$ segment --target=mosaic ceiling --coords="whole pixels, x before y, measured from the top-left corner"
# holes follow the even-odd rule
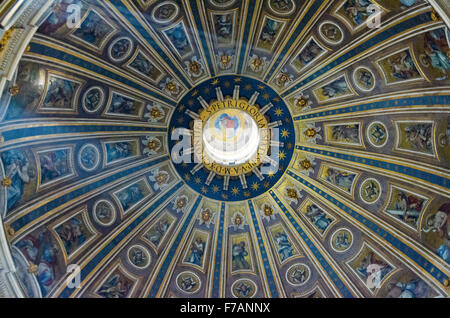
[[[0,109],[0,214],[14,268],[13,277],[25,297],[356,297],[448,297],[450,268],[450,194],[448,185],[450,162],[450,31],[430,3],[420,0],[335,0],[331,1],[275,0],[160,0],[62,0],[52,3],[28,42],[11,79],[3,86]],[[199,126],[231,129],[243,146],[234,152],[231,159],[217,152],[213,142],[203,151],[216,160],[180,161],[180,157],[197,159],[195,147],[180,147],[195,140]],[[268,134],[239,135],[243,124],[265,129]],[[254,141],[259,142],[258,161],[247,160]],[[380,13],[379,25],[368,8],[376,6]],[[81,270],[73,277],[73,268]]]

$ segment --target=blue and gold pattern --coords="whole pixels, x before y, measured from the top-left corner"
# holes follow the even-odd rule
[[[3,255],[16,267],[17,286],[26,297],[150,297],[263,297],[417,297],[450,297],[450,250],[450,171],[450,28],[428,1],[284,0],[64,0],[41,9],[32,20],[37,32],[22,43],[13,63],[5,58],[18,39],[15,34],[0,56],[3,77],[0,100],[0,216],[5,232],[0,239],[0,276],[4,278]],[[68,283],[70,263],[80,265],[81,287],[76,289]],[[381,25],[372,29],[367,9],[372,3],[381,7]],[[71,27],[70,5],[80,6],[79,28]],[[20,22],[33,12],[31,8],[17,13]],[[221,144],[242,146],[231,151],[221,151]],[[201,137],[205,142],[204,150],[193,148]],[[192,143],[181,153],[179,147],[189,139]],[[176,161],[185,154],[192,162]],[[374,281],[373,268],[379,274]]]
[[[224,190],[224,176],[216,176],[209,185],[204,186],[210,172],[205,168],[191,174],[191,170],[196,166],[195,162],[175,164],[179,176],[193,189],[204,196],[218,200],[233,201],[241,201],[256,197],[270,189],[281,177],[289,165],[294,151],[295,137],[293,122],[289,109],[280,97],[273,89],[261,82],[247,77],[237,76],[221,76],[206,81],[195,87],[183,97],[175,110],[169,125],[169,131],[173,131],[178,128],[193,129],[194,118],[188,116],[187,111],[200,114],[204,109],[198,98],[200,97],[208,103],[217,101],[216,89],[220,88],[224,99],[233,97],[235,87],[239,86],[239,98],[249,101],[256,92],[259,96],[254,103],[260,110],[271,102],[272,106],[264,115],[264,120],[270,123],[281,121],[282,125],[279,128],[278,136],[272,136],[284,145],[271,151],[278,151],[279,169],[268,175],[262,180],[249,169],[246,176],[246,186],[244,187],[237,174],[233,175],[229,173],[229,181],[228,190]],[[172,140],[169,133],[169,148],[173,149],[178,140]]]

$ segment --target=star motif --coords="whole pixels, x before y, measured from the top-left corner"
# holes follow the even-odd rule
[[[188,102],[188,105],[191,106],[194,104],[194,100],[190,99]]]
[[[177,120],[178,123],[181,124],[184,122],[184,118],[183,117],[179,117]]]
[[[228,81],[226,81],[224,84],[225,87],[228,87],[232,84]]]
[[[241,82],[242,79],[238,77],[239,78],[235,78],[234,80],[236,83]]]
[[[245,197],[250,197],[250,195],[251,195],[249,191],[245,191],[244,194]]]
[[[201,183],[201,179],[198,177],[195,178],[195,183],[200,184]]]
[[[239,194],[239,189],[235,187],[233,187],[232,190],[232,194],[236,196],[237,195]]]
[[[281,108],[277,108],[276,110],[275,108],[275,113],[277,116],[281,116],[283,113],[282,109]]]
[[[274,100],[272,101],[276,102],[280,102],[280,98],[278,97],[276,97],[272,99]]]
[[[270,96],[268,93],[264,93],[263,96],[264,99],[267,100],[271,97]]]
[[[186,181],[190,181],[191,180],[191,176],[189,174],[185,174],[184,177]]]
[[[185,108],[185,106],[184,105],[180,105],[178,109],[179,112],[182,112]]]
[[[284,151],[280,151],[278,155],[279,159],[284,160],[286,157],[286,155]]]
[[[201,189],[204,194],[205,192],[205,195],[208,191],[208,189],[204,186],[202,186],[202,189]]]
[[[281,134],[283,138],[287,138],[289,135],[289,131],[287,129],[283,129],[281,133]]]
[[[269,188],[270,184],[270,182],[266,181],[264,184],[264,188]]]
[[[216,185],[214,186],[213,187],[213,192],[216,193],[219,191],[219,187]]]
[[[252,89],[252,85],[250,84],[246,84],[248,85],[245,85],[244,89],[248,91]]]
[[[222,197],[224,200],[228,200],[228,195],[224,193],[223,192]]]
[[[266,87],[264,85],[258,85],[258,89],[262,90]]]
[[[268,173],[269,178],[273,178],[275,174],[276,173],[272,170],[271,169]]]
[[[289,143],[285,146],[287,146],[287,149],[292,149],[292,143]]]
[[[210,88],[208,87],[207,87],[204,89],[204,93],[207,94],[211,93],[210,92]]]
[[[211,84],[214,85],[218,85],[219,83],[219,79],[216,79],[212,81]]]
[[[255,190],[255,191],[259,189],[259,184],[255,182],[255,183],[252,184],[252,189]]]
[[[198,90],[194,90],[191,95],[192,96],[194,97],[198,95],[199,93],[199,91]]]

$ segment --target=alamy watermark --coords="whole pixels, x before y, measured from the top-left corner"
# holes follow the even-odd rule
[[[66,280],[67,287],[71,289],[79,289],[81,285],[81,269],[79,265],[75,264],[69,264],[66,271],[69,275],[67,279]]]
[[[382,8],[380,6],[373,4],[372,4],[367,7],[367,13],[369,13],[369,17],[367,18],[366,23],[367,27],[371,29],[378,28],[380,28],[381,24],[381,16],[383,12]]]

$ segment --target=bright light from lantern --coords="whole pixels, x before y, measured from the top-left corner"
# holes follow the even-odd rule
[[[260,139],[260,135],[258,127],[253,118],[248,114],[240,110],[234,109],[228,109],[216,113],[212,116],[208,120],[205,124],[203,132],[203,148],[210,159],[219,164],[230,166],[242,164],[254,158],[258,150]]]

